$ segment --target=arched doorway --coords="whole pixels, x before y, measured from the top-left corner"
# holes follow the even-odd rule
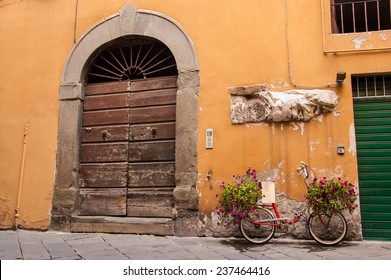
[[[128,4],[118,13],[100,22],[84,35],[74,47],[64,69],[60,90],[59,126],[56,177],[53,196],[52,214],[50,228],[58,230],[114,232],[187,235],[198,235],[198,195],[196,190],[197,170],[197,104],[199,88],[199,69],[194,47],[186,32],[173,20],[159,13],[136,9]],[[145,214],[145,200],[147,190],[152,190],[166,202],[157,212],[166,214]],[[159,45],[164,47],[162,53],[172,52],[173,58],[167,56],[147,65],[137,65],[141,57],[148,59],[145,54],[154,43],[153,57],[160,53]],[[117,119],[108,123],[88,123],[108,114]],[[143,121],[154,113],[158,117],[165,115],[168,119],[152,120],[154,127]],[[122,201],[121,206],[114,210],[109,207],[104,201]],[[137,102],[144,102],[147,98],[163,103],[143,104],[132,107]],[[99,108],[105,98],[112,99],[108,108]],[[113,128],[122,130],[124,137],[117,140],[109,137],[119,137],[121,132],[113,133]],[[130,119],[132,109],[137,116],[138,120],[133,125]],[[108,169],[117,168],[116,175],[107,178]],[[163,172],[144,172],[152,165]],[[110,158],[116,153],[122,156],[111,163]],[[164,95],[156,95],[153,91],[157,86]],[[148,153],[136,151],[153,151],[151,158],[144,158]],[[110,113],[122,113],[125,121],[120,121],[121,117]],[[108,143],[117,145],[115,150],[110,150]],[[137,178],[141,178],[146,186],[141,187]],[[97,199],[103,208],[96,210]],[[147,92],[148,98],[135,92]],[[158,144],[150,149],[146,148],[153,142]],[[100,145],[102,149],[97,152],[91,151]],[[149,68],[157,63],[160,69]],[[130,158],[130,149],[136,157]],[[156,158],[168,152],[165,158]],[[123,56],[129,58],[118,63]],[[153,87],[139,91],[140,87]],[[172,139],[173,120],[175,132]],[[89,169],[95,165],[95,172]],[[99,196],[94,190],[100,189]],[[174,60],[177,67],[171,66]],[[129,134],[125,131],[133,129]],[[118,80],[110,81],[114,77]],[[97,116],[98,111],[103,114]]]
[[[88,72],[84,95],[80,153],[80,185],[78,215],[89,216],[165,217],[173,218],[173,191],[175,187],[175,149],[177,74],[176,62],[170,50],[159,41],[144,37],[133,38],[124,38],[101,51],[92,62]]]

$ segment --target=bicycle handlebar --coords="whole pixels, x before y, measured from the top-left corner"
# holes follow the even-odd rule
[[[309,175],[308,169],[308,165],[305,162],[301,161],[301,165],[303,165],[299,168],[297,168],[297,171],[304,173],[305,177],[304,179],[307,179]]]

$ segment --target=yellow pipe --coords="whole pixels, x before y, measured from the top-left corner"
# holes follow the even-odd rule
[[[26,154],[28,140],[29,124],[30,123],[26,123],[25,126],[24,135],[23,146],[22,159],[20,173],[19,183],[18,190],[17,205],[15,211],[15,222],[14,229],[18,228],[18,222],[20,215],[19,213],[20,209],[22,191],[24,175],[24,171]]]

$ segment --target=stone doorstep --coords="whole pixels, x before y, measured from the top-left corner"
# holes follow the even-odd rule
[[[174,221],[169,218],[144,218],[122,217],[93,216],[92,216],[73,216],[71,219],[71,223],[70,232],[87,232],[116,233],[139,234],[164,235],[165,236],[170,235],[174,235]]]

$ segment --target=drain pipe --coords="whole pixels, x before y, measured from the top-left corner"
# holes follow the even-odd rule
[[[25,160],[27,147],[28,140],[29,124],[30,123],[26,123],[25,126],[24,135],[23,146],[22,159],[20,173],[19,183],[18,190],[17,205],[15,211],[15,219],[14,230],[18,229],[20,213],[19,215],[20,208],[22,191],[24,175]]]

